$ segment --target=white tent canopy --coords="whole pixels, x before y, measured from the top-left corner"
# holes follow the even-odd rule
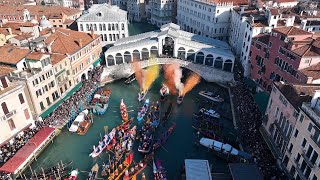
[[[210,168],[208,160],[192,159],[185,159],[185,166],[186,176],[186,180],[212,180]]]

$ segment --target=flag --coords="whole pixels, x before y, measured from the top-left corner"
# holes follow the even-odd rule
[[[130,165],[133,159],[133,153],[130,153],[128,157],[126,158],[125,162],[129,164],[127,165]]]

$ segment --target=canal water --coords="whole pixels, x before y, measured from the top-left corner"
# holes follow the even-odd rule
[[[174,121],[177,125],[176,128],[165,144],[155,152],[155,158],[159,158],[167,171],[168,180],[180,179],[180,171],[185,159],[191,158],[198,159],[208,159],[212,167],[213,173],[229,173],[228,170],[227,162],[221,158],[217,158],[214,154],[204,147],[195,145],[198,138],[197,131],[192,127],[193,123],[193,113],[197,112],[200,105],[204,104],[199,100],[198,92],[203,89],[218,92],[221,96],[225,98],[225,102],[214,106],[217,111],[222,115],[221,121],[223,124],[225,137],[232,139],[234,133],[232,121],[232,115],[227,90],[213,83],[209,83],[202,81],[191,91],[186,95],[182,104],[178,106],[176,103],[176,96],[168,96],[165,102],[161,103],[162,116],[167,107],[170,102],[174,103],[174,108],[169,120],[164,127],[160,126],[157,130],[157,134],[160,134],[170,127]],[[137,95],[139,87],[136,81],[130,85],[126,85],[122,79],[106,85],[107,88],[111,88],[112,92],[109,103],[109,107],[105,115],[101,116],[95,116],[93,125],[90,128],[86,135],[82,136],[68,132],[66,128],[63,129],[59,136],[55,138],[53,143],[49,145],[31,166],[33,170],[39,170],[40,167],[46,168],[55,165],[61,161],[65,162],[69,161],[73,161],[73,168],[77,168],[81,171],[79,179],[85,179],[87,173],[95,163],[99,164],[101,171],[102,162],[107,162],[108,158],[107,152],[94,159],[88,156],[92,151],[93,144],[95,146],[104,134],[104,126],[108,126],[109,132],[113,128],[121,123],[121,119],[119,111],[120,100],[123,98],[128,108],[129,113],[129,117],[136,117],[138,108],[142,106],[143,102],[139,103],[137,100]],[[160,96],[159,91],[164,80],[163,75],[160,75],[153,84],[147,95],[151,102],[157,102]],[[152,170],[152,163],[144,171],[148,180],[153,179]],[[137,151],[137,143],[134,144],[134,161],[137,162],[142,158]],[[140,128],[142,124],[139,124],[135,118],[134,124]],[[141,174],[136,178],[141,180]]]

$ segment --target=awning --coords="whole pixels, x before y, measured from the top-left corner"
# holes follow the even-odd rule
[[[259,110],[262,114],[264,114],[268,104],[269,98],[270,95],[266,92],[259,92],[255,94],[254,97],[256,103],[257,103]]]
[[[233,180],[263,180],[263,177],[259,169],[256,164],[252,164],[236,163],[233,163],[229,164],[229,167]]]
[[[56,103],[54,104],[41,114],[40,116],[43,118],[47,117],[50,113],[51,113],[62,103],[67,99],[82,86],[83,83],[81,82],[78,84],[70,91],[61,99]]]
[[[208,160],[192,159],[185,159],[185,166],[186,176],[186,180],[212,180],[212,178],[209,164]]]
[[[93,64],[94,67],[98,66],[100,62],[102,59],[100,58],[96,60]]]

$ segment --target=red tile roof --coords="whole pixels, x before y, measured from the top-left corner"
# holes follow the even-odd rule
[[[16,70],[15,68],[8,66],[0,65],[0,76],[3,76],[8,74]]]
[[[25,58],[32,60],[41,60],[41,58],[46,54],[39,52],[32,52]]]
[[[57,28],[54,33],[53,33],[44,41],[47,45],[51,44],[51,49],[53,53],[66,54],[70,54],[70,55],[78,51],[91,42],[96,39],[99,38],[99,35],[94,35],[94,39],[91,34],[82,32],[65,29]],[[82,48],[80,45],[82,42]]]
[[[10,46],[2,46],[4,47],[0,47],[0,62],[2,63],[15,65],[16,64],[22,60],[24,58],[30,53],[30,50],[28,49],[21,49],[16,47]]]
[[[275,28],[272,30],[288,36],[299,35],[312,35],[312,33],[301,29],[293,26],[289,27],[285,27]]]
[[[50,54],[51,56],[51,61],[52,65],[54,65],[66,58],[68,57],[66,55],[56,54]]]
[[[309,67],[300,70],[304,75],[308,77],[312,77],[314,79],[320,79],[320,63],[317,64]]]

